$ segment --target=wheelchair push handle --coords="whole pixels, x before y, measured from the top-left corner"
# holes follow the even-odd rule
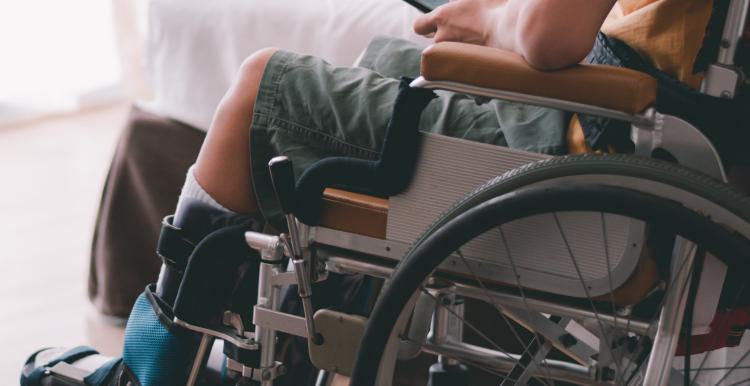
[[[294,173],[292,162],[285,156],[278,156],[271,159],[268,164],[273,187],[282,210],[285,215],[294,213],[294,207],[296,200],[296,191]]]

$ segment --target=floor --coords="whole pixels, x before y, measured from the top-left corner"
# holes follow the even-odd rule
[[[119,355],[123,329],[101,319],[87,300],[86,285],[90,241],[99,198],[113,150],[128,109],[126,104],[118,104],[68,116],[54,118],[13,127],[0,128],[0,232],[0,385],[17,385],[21,368],[27,356],[37,349],[48,346],[92,345],[107,355]]]

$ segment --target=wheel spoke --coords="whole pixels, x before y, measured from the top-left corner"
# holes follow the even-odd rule
[[[656,320],[664,306],[665,300],[669,296],[669,292],[674,290],[674,285],[678,277],[680,277],[686,266],[686,257],[680,257],[680,260],[683,262],[680,266],[673,269],[672,275],[665,287],[665,292],[662,296],[657,307],[655,307],[654,311],[651,315],[651,320]],[[643,366],[648,361],[645,361],[638,364],[626,382],[626,384],[630,384],[635,376],[640,372]],[[656,334],[653,330],[657,328],[657,323],[652,323],[649,329],[648,336],[652,336]],[[684,256],[686,256],[695,253],[696,246],[694,243]],[[686,294],[685,288],[680,295],[680,297]],[[691,270],[693,267],[691,264]]]
[[[569,243],[568,239],[563,229],[557,212],[554,212],[553,215],[556,225],[565,245],[568,254],[573,264],[590,306],[595,315],[596,320],[600,331],[600,339],[605,340],[606,347],[613,348],[613,342],[608,339],[608,335],[604,328],[603,322],[600,319],[598,310],[594,304],[587,284],[586,284],[579,266],[575,258],[572,248]],[[620,362],[622,359],[622,354],[619,358],[615,358],[615,364],[618,374],[622,373],[620,366]]]
[[[728,386],[735,386],[746,385],[750,384],[750,378],[747,378],[740,381],[727,385]]]
[[[487,301],[497,310],[504,322],[510,329],[519,345],[526,348],[521,354],[522,356],[528,353],[528,346],[524,343],[517,330],[510,320],[509,321],[502,306],[497,302],[495,300],[485,285],[468,262],[468,261],[460,249],[456,249],[456,253],[460,258],[463,263],[470,272],[475,281],[478,283]],[[549,383],[543,380],[545,384],[549,385]]]
[[[689,243],[689,249],[677,258],[681,263],[679,267],[674,266],[675,257],[671,260],[673,264],[671,273],[672,277],[666,291],[661,300],[653,319],[657,319],[657,323],[653,326],[657,328],[651,352],[647,364],[651,365],[653,361],[657,360],[655,355],[654,350],[659,348],[661,344],[665,345],[669,350],[673,350],[676,346],[675,338],[679,339],[680,331],[684,316],[684,308],[689,289],[689,281],[692,276],[695,265],[693,264],[697,248],[697,244]],[[671,327],[678,329],[676,332],[671,332],[667,337],[661,337],[664,332],[661,328],[661,324],[666,317],[666,323],[670,323],[669,318],[677,314],[677,320],[670,321],[675,325]],[[667,360],[661,366],[655,378],[660,381],[665,377],[664,371],[672,371],[672,366],[671,361]],[[673,249],[676,253],[680,253],[678,247],[683,247],[678,238]],[[661,354],[673,359],[674,355],[674,351],[670,352],[662,352]],[[653,381],[649,379],[651,369],[649,366],[646,370],[646,381]],[[676,288],[683,288],[679,294],[670,294]],[[665,338],[665,342],[659,342],[661,338]],[[690,267],[685,271],[686,266]],[[670,310],[665,310],[665,308],[670,308]],[[672,297],[676,295],[677,299]]]
[[[717,382],[717,384],[721,384],[721,382],[729,376],[750,354],[750,350],[744,353],[736,362],[727,373],[724,374]]]
[[[455,204],[424,233],[401,260],[383,299],[375,307],[363,341],[353,381],[367,383],[378,378],[375,356],[381,355],[394,320],[402,320],[409,305],[407,291],[422,291],[433,301],[444,296],[420,286],[434,268],[440,270],[439,278],[454,278],[458,293],[481,302],[482,310],[496,309],[501,316],[481,325],[457,308],[435,301],[440,318],[466,327],[470,340],[485,341],[481,347],[463,343],[455,347],[450,343],[422,342],[426,352],[461,361],[507,383],[549,381],[553,378],[572,382],[634,385],[644,383],[660,384],[671,377],[682,379],[681,360],[674,359],[675,345],[685,343],[686,350],[697,351],[691,328],[682,326],[683,318],[692,316],[683,306],[694,301],[698,272],[692,260],[697,249],[711,253],[729,265],[729,271],[740,276],[741,258],[750,255],[750,231],[743,224],[750,224],[750,202],[722,186],[678,166],[622,157],[546,161],[497,178]],[[748,383],[746,370],[749,353],[744,349],[728,349],[732,359],[721,363],[709,351],[699,361],[697,356],[685,358],[684,372],[689,386],[705,379],[720,379],[721,384],[736,386]],[[642,258],[652,259],[660,270],[659,287],[633,292],[640,298],[630,302],[630,295],[620,296],[621,291],[641,281]],[[543,339],[570,357],[562,361],[546,360],[535,348]],[[554,325],[542,312],[562,314],[583,325],[580,334],[564,322]],[[726,309],[735,286],[728,282],[721,294],[721,308]],[[489,259],[499,254],[501,262],[474,261],[475,252]],[[733,321],[715,319],[711,327],[715,334],[726,329],[716,327]],[[701,336],[701,346],[712,340],[721,342],[724,336]],[[672,251],[665,249],[673,236],[678,241]],[[579,218],[578,213],[590,213],[582,222],[567,222]],[[637,267],[625,273],[619,269],[637,262]],[[573,331],[575,340],[567,340],[563,329]],[[591,358],[602,372],[598,372],[583,358]],[[497,283],[487,275],[500,271]],[[743,304],[739,292],[732,304]],[[491,238],[470,242],[490,232]],[[516,227],[510,223],[530,219]],[[518,231],[524,232],[521,239],[515,239]],[[514,349],[510,355],[501,346]],[[620,256],[622,248],[631,253]]]
[[[601,224],[603,245],[607,273],[608,291],[611,303],[611,313],[614,317],[615,325],[617,325],[617,319],[618,313],[616,307],[616,303],[614,295],[614,288],[612,276],[611,258],[609,252],[608,231],[606,221],[606,217],[603,212],[599,212]],[[623,382],[625,376],[624,372],[625,370],[621,368],[622,356],[621,354],[620,358],[616,359],[616,367],[617,371],[616,378]],[[626,325],[626,332],[631,320],[631,319],[628,315],[628,319]],[[629,364],[623,364],[627,366]]]
[[[523,303],[527,313],[526,318],[529,319],[530,308],[528,304],[526,295],[523,286],[521,285],[520,278],[521,277],[514,259],[509,246],[505,233],[502,228],[502,226],[498,226],[502,242],[513,271],[513,275],[516,282],[516,285],[522,298]],[[535,331],[533,331],[537,340],[540,342],[544,342],[544,338],[540,334]],[[549,377],[550,373],[549,367],[545,365],[544,367],[548,377]],[[532,356],[533,359],[536,356]],[[529,345],[531,345],[531,341]]]
[[[471,323],[466,320],[459,315],[453,310],[440,302],[438,298],[422,287],[421,291],[433,299],[436,305],[444,308],[455,317],[456,317],[460,320],[479,336],[483,339],[488,343],[493,346],[493,348],[501,352],[511,358],[511,354],[504,349],[477,328]]]
[[[689,292],[687,302],[685,308],[685,314],[688,319],[682,323],[686,324],[686,325],[682,334],[684,340],[686,354],[683,359],[684,364],[683,373],[687,374],[684,378],[684,386],[690,386],[691,353],[692,351],[692,325],[694,313],[694,300],[698,291],[699,283],[703,265],[703,261],[705,258],[705,254],[702,248],[698,248],[697,257],[694,264],[693,270],[690,275],[691,279],[688,290]]]
[[[486,365],[482,363],[472,359],[448,353],[440,353],[439,355],[452,359],[479,369],[486,372],[497,376],[501,378],[501,382],[507,380],[517,382],[517,380],[509,377],[509,374],[504,374],[494,369],[490,368]],[[422,343],[407,337],[402,337],[403,340],[411,342],[417,345]],[[510,354],[506,352],[502,352],[507,356]]]

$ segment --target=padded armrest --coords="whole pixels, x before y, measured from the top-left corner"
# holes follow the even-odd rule
[[[656,101],[657,81],[646,74],[629,69],[600,65],[579,65],[556,71],[547,72],[534,69],[519,55],[511,52],[489,47],[453,42],[442,42],[430,46],[422,52],[421,74],[427,81],[446,81],[493,89],[575,102],[623,112],[629,114],[641,113]]]

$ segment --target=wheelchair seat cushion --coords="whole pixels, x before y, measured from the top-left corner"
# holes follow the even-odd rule
[[[628,69],[594,65],[578,65],[561,70],[548,72],[534,69],[518,54],[494,48],[454,42],[442,42],[430,46],[422,53],[421,74],[426,80],[453,82],[486,88],[575,102],[619,111],[630,114],[640,113],[656,101],[657,82],[647,74]]]

